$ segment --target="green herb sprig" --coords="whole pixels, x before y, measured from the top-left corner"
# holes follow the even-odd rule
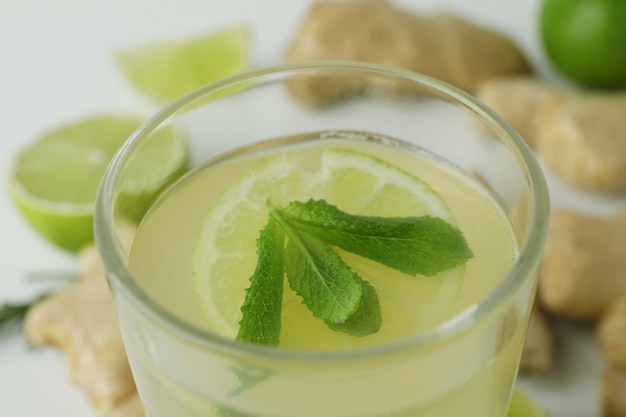
[[[38,295],[29,300],[20,302],[7,302],[0,305],[0,335],[9,334],[10,331],[20,329],[29,310],[42,300],[54,294],[55,290],[50,290]],[[65,285],[76,280],[78,276],[74,273],[64,272],[53,272],[47,271],[43,272],[35,271],[27,274],[28,281],[49,282],[56,282]]]
[[[331,329],[357,336],[364,336],[378,332],[382,322],[380,306],[376,290],[345,263],[334,247],[362,256],[412,276],[416,275],[433,276],[443,271],[466,263],[473,255],[460,230],[440,218],[430,216],[412,217],[384,217],[353,215],[344,212],[323,200],[310,200],[306,202],[291,201],[285,208],[270,207],[267,225],[261,231],[257,240],[258,262],[245,295],[237,340],[271,346],[278,346],[280,340],[283,285],[285,275],[291,289],[302,298],[303,302],[314,316],[324,321]]]
[[[29,310],[29,309],[48,296],[48,294],[44,294],[36,297],[35,299],[23,302],[3,303],[5,304],[0,305],[0,334],[21,328],[24,319]]]

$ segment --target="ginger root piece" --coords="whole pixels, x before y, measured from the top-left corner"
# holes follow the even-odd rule
[[[617,190],[626,188],[626,117],[626,92],[585,92],[560,89],[537,79],[527,78],[514,78],[487,81],[478,88],[476,96],[504,117],[526,140],[536,151],[549,168],[564,179],[579,187],[600,190]]]
[[[553,212],[544,255],[539,283],[539,294],[542,304],[547,310],[571,319],[588,320],[598,319],[610,306],[622,297],[626,296],[626,257],[623,252],[626,242],[626,210],[610,218],[599,217],[565,210]]]
[[[314,4],[292,41],[286,53],[286,61],[291,62],[319,60],[348,60],[384,64],[420,72],[445,81],[469,92],[474,91],[478,84],[490,78],[531,72],[528,61],[517,46],[508,38],[497,32],[477,25],[447,13],[440,13],[429,16],[418,16],[394,7],[387,0],[355,0],[351,1],[322,1]],[[350,76],[346,84],[338,82],[325,84],[318,79],[310,80],[303,77],[291,85],[291,91],[306,102],[323,103],[327,98],[341,95],[343,87],[351,93],[365,87]]]
[[[613,190],[626,188],[626,115],[626,93],[596,93],[594,94],[582,94],[565,101],[557,110],[552,120],[541,129],[537,149],[543,160],[555,172],[572,183],[582,187],[603,190]]]
[[[552,327],[546,314],[536,301],[531,312],[528,330],[523,348],[519,371],[522,374],[539,374],[547,371],[551,368],[553,360],[554,344],[554,335]]]
[[[135,392],[129,397],[125,400],[109,413],[108,413],[103,417],[145,417],[145,413],[140,399],[138,394]]]
[[[554,113],[556,107],[562,103],[568,93],[563,89],[551,85],[543,84],[532,76],[520,76],[518,77],[505,77],[484,82],[477,89],[475,93],[479,99],[499,113],[522,137],[532,148],[537,148],[537,139],[540,128],[548,122],[550,115]]]
[[[597,324],[597,339],[603,356],[610,365],[621,370],[626,371],[626,296],[612,305],[600,319]],[[626,398],[626,390],[622,393]]]
[[[26,337],[35,345],[51,344],[57,346],[67,354],[71,380],[87,392],[95,408],[102,414],[110,412],[136,392],[134,382],[124,349],[112,300],[102,267],[95,247],[91,246],[81,252],[81,276],[78,281],[72,284],[30,309],[27,315],[24,326]]]
[[[602,401],[602,417],[626,417],[626,372],[614,370],[609,370],[602,373],[600,378]]]

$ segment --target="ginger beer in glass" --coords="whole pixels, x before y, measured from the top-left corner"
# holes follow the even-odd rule
[[[112,162],[99,193],[96,218],[97,242],[108,274],[129,359],[141,398],[148,416],[359,417],[440,416],[504,417],[515,378],[536,283],[537,271],[547,227],[548,200],[544,179],[530,151],[505,122],[470,96],[436,80],[418,74],[375,65],[335,62],[291,65],[244,74],[210,85],[190,94],[151,118],[129,141]],[[242,304],[256,264],[256,238],[268,217],[260,201],[279,206],[319,198],[350,214],[396,218],[427,215],[441,218],[460,230],[472,254],[468,261],[431,276],[408,274],[335,247],[335,252],[376,291],[382,319],[378,330],[363,337],[337,331],[313,315],[285,280],[281,304],[279,345],[269,346],[236,340]],[[125,193],[135,154],[163,128],[174,129],[189,143],[190,169],[156,197],[144,199],[140,217],[127,215]]]

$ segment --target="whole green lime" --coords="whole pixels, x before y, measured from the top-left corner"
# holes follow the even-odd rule
[[[626,0],[544,0],[540,12],[540,21],[541,39],[547,56],[556,69],[566,77],[586,87],[599,88],[615,88],[626,87]]]

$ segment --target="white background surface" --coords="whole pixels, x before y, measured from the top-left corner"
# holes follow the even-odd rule
[[[223,0],[107,0],[22,0],[3,2],[0,8],[0,168],[5,179],[11,160],[18,150],[48,129],[91,115],[109,112],[133,112],[152,113],[156,108],[132,89],[115,66],[113,56],[114,50],[155,41],[189,37],[240,21],[248,23],[252,30],[253,66],[265,66],[279,63],[289,39],[308,7],[307,0]],[[31,349],[23,337],[19,334],[9,337],[0,337],[0,415],[10,417],[89,417],[95,415],[83,393],[68,381],[65,358],[53,348]],[[603,365],[593,343],[592,330],[584,326],[559,323],[558,354],[554,370],[546,375],[522,380],[522,384],[557,417],[600,417],[597,376]],[[0,302],[24,300],[36,294],[42,287],[26,280],[27,273],[46,271],[72,272],[78,268],[73,256],[59,251],[40,239],[21,218],[2,188],[0,200]],[[397,0],[398,4],[422,12],[446,8],[502,31],[513,37],[529,56],[541,76],[559,80],[549,68],[540,48],[536,26],[539,0],[445,0]],[[608,214],[625,205],[626,199],[619,196],[594,196],[576,191],[549,177],[554,208],[566,206]]]

